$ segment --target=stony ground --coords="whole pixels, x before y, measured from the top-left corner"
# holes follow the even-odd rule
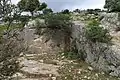
[[[25,55],[20,58],[22,67],[21,71],[15,75],[13,76],[17,77],[13,80],[120,80],[119,78],[112,77],[107,75],[103,72],[99,72],[94,70],[94,69],[84,62],[83,61],[75,60],[67,60],[69,59],[65,58],[64,53],[54,53],[54,50],[52,54],[51,52],[51,48],[47,46],[49,45],[47,44],[42,44],[40,39],[41,38],[34,40],[33,44],[30,46],[33,48],[30,48],[32,52],[34,50],[36,52],[36,51],[39,52],[41,51],[41,53],[34,53],[29,53]],[[45,51],[46,50],[48,51]]]
[[[22,55],[20,59],[19,60],[21,61],[20,64],[22,67],[20,71],[13,76],[15,78],[12,80],[120,80],[119,78],[113,77],[107,75],[103,72],[100,72],[95,70],[86,63],[82,61],[76,59],[72,60],[68,59],[64,54],[66,53],[58,52],[63,50],[62,47],[64,45],[59,45],[54,43],[56,42],[50,39],[48,40],[44,39],[45,36],[42,36],[39,38],[34,39],[34,34],[33,36],[34,31],[32,30],[26,29],[25,34],[22,34],[26,36],[25,37],[26,41],[30,42],[26,44],[30,47],[27,49],[29,49],[28,53]],[[54,37],[60,40],[56,41],[61,43],[59,44],[62,44],[62,37],[61,40],[59,36]],[[59,30],[58,33],[59,34],[60,34]],[[61,34],[60,36],[62,36]]]

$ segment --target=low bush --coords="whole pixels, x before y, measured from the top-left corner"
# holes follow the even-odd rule
[[[57,14],[50,14],[45,16],[45,22],[47,27],[50,28],[55,29],[53,28],[62,29],[66,29],[67,27],[67,30],[70,24],[70,21],[71,19],[69,14],[55,13]]]
[[[103,29],[105,28],[99,26],[100,22],[99,24],[99,21],[98,21],[95,20],[91,21],[88,25],[86,29],[86,38],[92,41],[93,42],[98,42],[109,43],[111,39],[111,37],[107,29]]]
[[[41,31],[41,28],[45,28],[56,29],[63,30],[69,32],[71,32],[70,29],[69,25],[70,27],[71,23],[70,19],[71,21],[71,19],[69,14],[55,13],[51,13],[53,14],[47,14],[43,16],[45,17],[42,17],[44,21],[45,22],[40,22],[40,19],[36,19],[35,23],[36,21],[36,26],[35,24],[37,31],[38,33],[40,29]]]

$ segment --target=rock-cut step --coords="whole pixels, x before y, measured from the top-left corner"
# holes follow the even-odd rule
[[[36,78],[49,77],[55,77],[59,76],[59,73],[56,71],[58,71],[58,67],[60,67],[52,64],[48,64],[37,62],[39,61],[29,60],[26,59],[22,61],[21,64],[22,66],[23,64],[22,70],[21,68],[21,73],[22,73],[26,76],[30,78]]]

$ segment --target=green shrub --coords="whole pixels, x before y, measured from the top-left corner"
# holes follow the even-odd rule
[[[58,13],[54,14],[52,14],[46,15],[45,20],[47,27],[50,28],[55,29],[53,28],[61,29],[65,29],[69,27],[70,23],[70,18],[71,20],[70,15],[66,14]]]
[[[38,33],[40,32],[41,28],[45,28],[56,29],[62,30],[66,32],[71,32],[71,30],[69,26],[71,25],[71,20],[70,22],[71,18],[69,14],[55,13],[51,13],[53,14],[47,14],[43,16],[45,17],[41,17],[44,19],[44,23],[41,23],[39,19],[36,19],[35,23],[36,22],[35,24],[37,25],[35,25]]]
[[[87,27],[86,32],[86,38],[92,41],[93,42],[98,42],[109,43],[111,39],[111,37],[107,29],[103,29],[105,28],[99,26],[100,23],[97,21],[94,20],[90,22]]]

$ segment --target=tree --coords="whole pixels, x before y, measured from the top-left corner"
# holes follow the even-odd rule
[[[76,9],[72,12],[76,12],[80,13],[80,10],[78,9]]]
[[[69,14],[71,12],[67,9],[66,9],[61,12],[64,14]]]
[[[22,45],[21,39],[19,38],[18,37],[19,30],[17,29],[12,29],[13,25],[13,22],[18,14],[16,13],[17,11],[16,12],[14,8],[16,7],[12,4],[11,5],[11,0],[0,0],[0,17],[2,20],[3,21],[6,23],[3,25],[4,29],[0,31],[0,80],[12,80],[10,79],[17,71],[18,73],[20,66],[19,68],[19,63],[18,58],[20,57],[20,53],[23,52],[24,47]],[[0,28],[2,27],[0,24]],[[6,21],[3,20],[6,19]]]
[[[18,6],[20,9],[21,10],[25,11],[29,11],[32,15],[33,16],[34,11],[42,10],[43,9],[47,7],[48,6],[44,3],[41,4],[41,6],[39,0],[20,0],[22,1],[18,2]]]
[[[95,9],[94,10],[94,11],[99,12],[101,12],[101,9],[97,8]]]
[[[46,15],[45,20],[46,24],[48,28],[57,29],[55,28],[60,29],[66,30],[66,28],[68,28],[70,24],[70,15],[66,14],[59,13],[55,14],[50,14]],[[69,30],[68,29],[68,31],[69,31]]]
[[[10,14],[7,14],[12,12],[11,3],[10,5],[11,0],[0,0],[0,18],[6,17]]]
[[[47,4],[46,3],[42,3],[39,9],[40,10],[46,9],[47,8]]]
[[[43,14],[46,14],[53,13],[52,9],[51,8],[47,8],[43,10]]]
[[[87,12],[90,14],[94,14],[94,9],[87,9]]]
[[[119,12],[120,10],[120,0],[106,0],[105,3],[104,8],[108,9],[108,11],[113,12]]]

